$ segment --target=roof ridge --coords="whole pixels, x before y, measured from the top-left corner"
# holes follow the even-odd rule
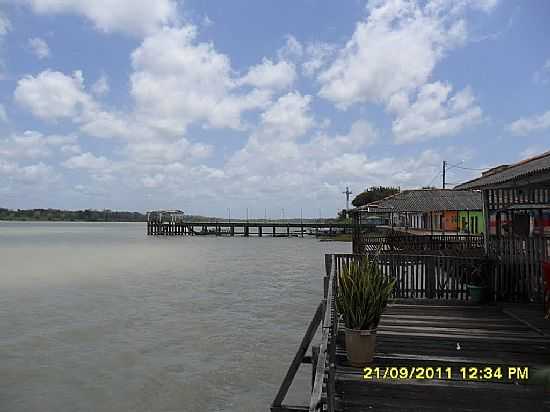
[[[519,161],[510,165],[502,170],[491,174],[478,176],[478,177],[468,180],[456,186],[457,190],[467,190],[468,185],[477,184],[474,182],[481,182],[476,187],[480,187],[491,183],[481,183],[488,179],[492,179],[501,182],[512,180],[527,173],[531,173],[534,171],[527,171],[523,173],[518,172],[514,178],[513,174],[518,168],[525,167],[531,163],[543,159],[550,158],[550,149],[542,153]],[[545,170],[549,167],[543,166],[540,170]],[[506,177],[506,176],[512,173],[512,176]],[[493,168],[499,167],[498,165]],[[466,186],[466,188],[462,187]]]

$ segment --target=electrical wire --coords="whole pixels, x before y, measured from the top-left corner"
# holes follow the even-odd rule
[[[466,170],[481,171],[485,171],[489,169],[490,168],[474,168],[466,167],[456,166],[457,168]]]
[[[436,178],[437,178],[442,175],[442,172],[441,171],[433,177],[427,186],[428,187],[430,187]]]

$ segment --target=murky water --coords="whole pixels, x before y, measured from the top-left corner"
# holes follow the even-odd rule
[[[350,252],[349,243],[321,242],[306,238],[242,238],[185,237],[155,238],[144,236],[144,224],[54,223],[0,223],[0,411],[266,411],[272,400],[322,294],[323,253]],[[296,389],[289,397],[289,402],[305,402],[311,371],[304,364]]]

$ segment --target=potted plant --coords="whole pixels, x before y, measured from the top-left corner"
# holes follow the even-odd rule
[[[470,269],[469,275],[467,281],[467,287],[469,296],[471,302],[476,303],[482,303],[485,301],[487,294],[487,282],[483,265],[473,265]]]
[[[338,313],[342,316],[345,326],[345,341],[348,360],[352,366],[362,367],[371,362],[374,354],[377,327],[383,312],[391,295],[395,282],[383,274],[375,260],[366,256],[361,259],[350,263],[344,267],[338,277],[338,285],[336,293],[336,305]]]

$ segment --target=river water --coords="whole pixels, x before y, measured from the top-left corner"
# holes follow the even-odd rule
[[[121,411],[266,411],[273,398],[322,295],[323,253],[350,253],[350,243],[322,242],[309,238],[146,237],[144,224],[102,223],[0,223],[0,412]],[[288,403],[306,402],[311,369],[304,364]]]

